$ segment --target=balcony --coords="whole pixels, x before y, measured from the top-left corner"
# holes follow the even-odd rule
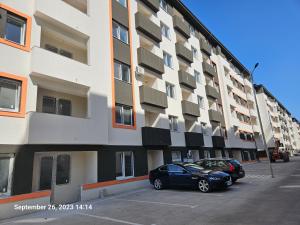
[[[177,56],[181,58],[186,61],[186,62],[190,64],[193,63],[193,54],[191,50],[187,49],[184,45],[180,43],[176,43],[176,52]]]
[[[204,146],[204,138],[202,133],[189,132],[185,132],[185,137],[186,147],[188,147],[190,149],[198,149],[200,147]]]
[[[200,117],[200,112],[199,105],[195,103],[189,101],[183,100],[182,103],[182,111],[184,115],[195,117]]]
[[[212,49],[210,45],[204,40],[201,38],[200,41],[200,49],[209,55],[211,55],[211,51]]]
[[[174,15],[173,18],[174,29],[176,30],[183,36],[187,39],[190,38],[190,30],[188,24],[179,17],[180,16]]]
[[[212,141],[214,149],[215,148],[224,148],[225,146],[225,141],[224,137],[220,136],[212,136]]]
[[[150,38],[154,41],[158,43],[160,43],[162,40],[161,28],[151,21],[151,20],[141,13],[140,14],[139,12],[135,14],[136,29],[138,30]]]
[[[139,65],[144,67],[152,71],[161,75],[162,74],[165,72],[164,69],[164,64],[163,59],[144,48],[140,47],[137,51],[138,57],[138,61]]]
[[[139,87],[140,95],[140,103],[156,107],[163,109],[168,108],[168,104],[167,97],[166,93],[159,91],[150,87],[145,86],[141,86]]]
[[[221,113],[215,110],[210,109],[209,111],[209,115],[210,121],[222,122],[223,121],[223,117]]]
[[[91,27],[87,25],[90,24],[90,19],[88,16],[64,1],[58,0],[45,1],[43,0],[36,0],[35,3],[35,15],[48,21],[49,22],[53,22],[55,21],[65,25],[70,28],[87,36],[90,36],[91,30],[90,31]]]
[[[209,85],[206,85],[205,87],[206,91],[206,95],[211,97],[215,99],[219,99],[220,97],[220,95],[216,88]]]
[[[119,23],[126,27],[129,27],[129,22],[128,9],[124,7],[115,0],[110,2],[112,3],[112,18]]]
[[[31,73],[41,76],[49,77],[53,77],[61,80],[65,80],[71,82],[76,82],[89,87],[92,86],[92,80],[86,77],[91,74],[91,70],[89,66],[85,64],[81,63],[77,61],[52,52],[38,47],[32,48],[31,69]]]
[[[157,147],[170,146],[171,144],[171,134],[169,129],[165,129],[152,127],[143,127],[141,128],[142,132],[142,140],[143,146],[152,147]]]
[[[179,76],[179,82],[180,84],[185,86],[191,89],[195,89],[197,88],[196,81],[194,77],[188,73],[184,71],[181,70],[178,72]]]
[[[141,1],[156,13],[158,12],[160,7],[160,3],[159,0],[141,0]]]
[[[217,76],[217,73],[213,67],[209,64],[205,62],[202,63],[203,71],[203,72],[212,76]]]
[[[118,103],[125,105],[132,106],[133,104],[132,87],[132,85],[126,82],[121,81],[117,79],[115,79],[115,102]]]

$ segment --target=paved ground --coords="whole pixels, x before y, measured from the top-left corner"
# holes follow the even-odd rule
[[[48,212],[34,214],[5,221],[0,222],[0,225],[5,224],[9,225],[16,224],[78,225],[85,224],[118,225],[122,224],[137,225],[300,225],[300,157],[292,159],[291,163],[282,163],[280,162],[273,164],[276,178],[271,178],[269,172],[267,162],[256,163],[244,165],[247,176],[226,191],[204,194],[197,191],[183,190],[168,190],[156,191],[149,187],[149,188],[91,202],[93,210],[75,210],[68,212]]]

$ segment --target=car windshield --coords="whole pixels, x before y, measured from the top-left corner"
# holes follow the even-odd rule
[[[187,170],[191,172],[201,172],[199,171],[204,170],[204,168],[198,165],[194,164],[188,164],[184,165]]]

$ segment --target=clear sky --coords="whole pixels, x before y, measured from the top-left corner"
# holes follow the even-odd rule
[[[254,76],[256,83],[261,83],[266,86],[269,90],[294,116],[300,120],[300,18],[300,0],[182,0],[185,4],[216,37],[250,70],[256,62],[261,63]]]

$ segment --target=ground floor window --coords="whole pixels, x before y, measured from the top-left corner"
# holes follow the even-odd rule
[[[172,151],[172,161],[175,162],[182,162],[181,151]]]
[[[134,156],[132,151],[129,151],[125,152],[116,152],[116,178],[119,179],[124,179],[135,176],[134,175]]]
[[[204,151],[204,157],[205,159],[209,159],[210,157],[210,152],[208,151]]]
[[[9,156],[1,156],[0,154],[0,196],[3,194],[10,194],[11,184],[11,178],[13,166],[13,158]]]

